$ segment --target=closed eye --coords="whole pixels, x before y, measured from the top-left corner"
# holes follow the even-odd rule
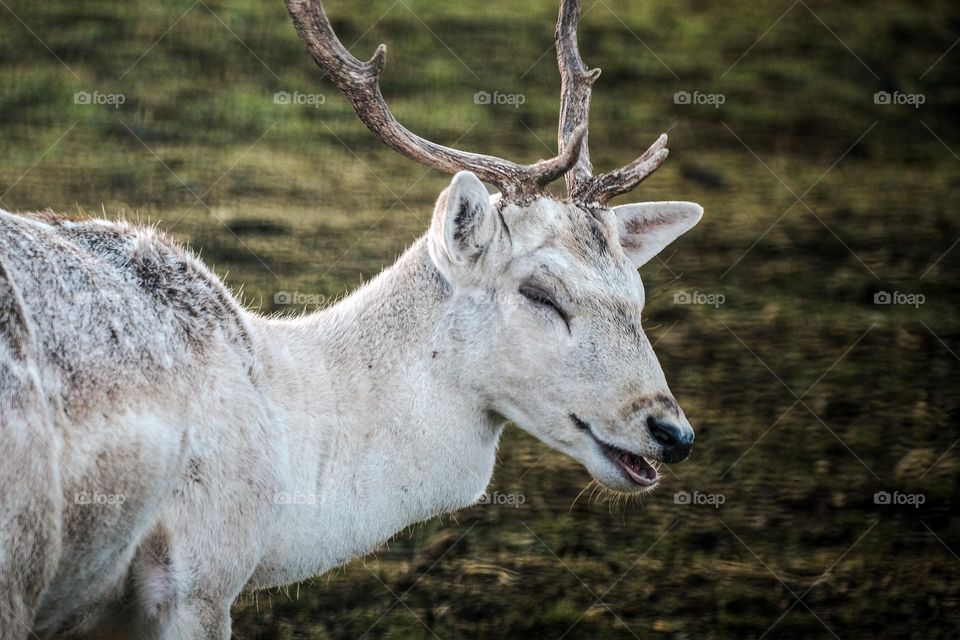
[[[568,330],[570,329],[569,316],[557,302],[551,293],[542,287],[533,284],[525,283],[520,286],[519,293],[525,298],[538,307],[549,310],[558,315],[564,322]]]

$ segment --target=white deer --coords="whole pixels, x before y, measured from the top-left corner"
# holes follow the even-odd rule
[[[700,219],[702,208],[687,202],[657,202],[609,207],[609,199],[634,188],[666,159],[666,135],[625,168],[593,177],[585,139],[590,90],[600,70],[586,70],[576,46],[579,0],[562,0],[556,36],[562,88],[558,157],[528,166],[439,146],[409,132],[394,120],[377,86],[386,53],[382,45],[368,63],[357,60],[340,44],[318,0],[286,0],[298,32],[315,60],[349,99],[360,118],[385,143],[414,160],[456,176],[438,199],[429,230],[392,266],[336,306],[295,319],[266,319],[245,310],[195,256],[154,231],[115,222],[0,213],[0,638],[61,637],[229,638],[231,604],[242,590],[278,586],[315,576],[373,549],[406,526],[475,503],[491,479],[500,432],[508,420],[582,463],[600,484],[618,492],[645,493],[658,483],[657,461],[678,462],[688,455],[695,435],[668,387],[640,321],[645,295],[637,269]],[[567,198],[553,198],[544,186],[565,175]],[[492,197],[480,180],[500,189]]]

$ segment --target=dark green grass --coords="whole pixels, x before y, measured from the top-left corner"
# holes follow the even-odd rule
[[[586,471],[514,428],[505,435],[492,491],[525,496],[522,507],[483,505],[405,532],[380,553],[288,591],[244,597],[234,610],[238,638],[432,637],[613,637],[742,638],[778,637],[847,637],[946,638],[960,634],[960,525],[956,517],[960,351],[957,287],[960,183],[957,66],[960,47],[946,53],[960,32],[960,12],[949,2],[747,3],[588,1],[581,39],[585,59],[604,70],[595,92],[591,136],[594,162],[601,170],[626,163],[669,127],[672,157],[632,198],[696,200],[707,209],[703,223],[642,272],[648,288],[647,326],[673,389],[699,432],[693,459],[664,473],[664,486],[642,504],[613,504],[590,493]],[[280,2],[15,2],[0,7],[0,207],[125,216],[158,225],[191,244],[258,310],[300,312],[273,304],[278,290],[335,298],[376,273],[422,233],[445,177],[398,157],[372,138],[305,55]],[[530,161],[553,153],[559,79],[550,53],[555,2],[330,2],[328,8],[343,39],[365,58],[383,40],[390,49],[382,88],[403,123],[439,142]],[[875,293],[894,290],[926,296],[920,307],[873,305]],[[675,91],[724,94],[721,108],[673,104]],[[875,505],[878,490],[924,494],[922,507]],[[921,108],[874,104],[876,91],[924,94]],[[524,94],[521,107],[475,105],[476,91]],[[725,295],[721,307],[675,305],[674,295],[683,291]],[[724,495],[721,507],[675,504],[676,490]],[[277,91],[325,95],[320,106],[274,104]],[[75,104],[77,91],[125,96],[121,106]]]

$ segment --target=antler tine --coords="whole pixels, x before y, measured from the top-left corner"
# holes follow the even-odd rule
[[[599,77],[601,72],[599,68],[588,70],[579,53],[577,41],[577,28],[581,15],[580,0],[562,0],[555,35],[555,41],[558,65],[561,77],[561,96],[560,117],[558,131],[558,143],[561,150],[570,142],[573,132],[579,127],[587,128],[589,121],[589,113],[591,90],[593,84]],[[590,182],[593,171],[586,138],[578,160],[565,179],[568,193],[571,197]]]
[[[555,36],[558,64],[561,75],[561,107],[558,137],[561,150],[571,138],[572,131],[579,126],[586,127],[589,120],[589,111],[592,86],[600,75],[600,68],[588,70],[579,53],[576,30],[581,16],[579,0],[562,0]],[[646,152],[626,166],[609,173],[593,176],[586,139],[578,160],[566,177],[567,192],[571,199],[578,202],[603,205],[616,196],[631,191],[660,166],[668,155],[666,134],[662,134]]]
[[[668,138],[665,132],[638,158],[626,166],[611,172],[602,174],[593,178],[587,186],[578,193],[578,199],[587,202],[595,202],[602,205],[614,197],[628,192],[634,189],[645,179],[660,167],[669,154],[667,147]]]
[[[344,93],[362,122],[383,142],[406,157],[437,170],[452,173],[465,169],[473,172],[481,179],[499,188],[505,197],[513,197],[537,193],[548,183],[567,172],[577,161],[584,144],[586,127],[573,128],[566,145],[558,156],[529,165],[522,165],[497,157],[455,150],[429,141],[411,132],[400,124],[389,109],[379,87],[379,78],[385,62],[386,46],[381,44],[368,62],[363,62],[351,55],[338,39],[319,0],[285,0],[297,31],[317,65],[328,73],[336,86]]]

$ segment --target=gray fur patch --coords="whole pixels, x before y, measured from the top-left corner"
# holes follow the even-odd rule
[[[123,223],[98,220],[74,221],[50,216],[19,216],[0,211],[0,330],[10,348],[23,349],[24,342],[31,333],[37,341],[38,361],[48,395],[73,419],[96,407],[110,406],[122,398],[130,398],[182,370],[203,366],[208,344],[226,345],[250,361],[252,376],[258,372],[248,320],[223,283],[191,253],[158,232]]]

